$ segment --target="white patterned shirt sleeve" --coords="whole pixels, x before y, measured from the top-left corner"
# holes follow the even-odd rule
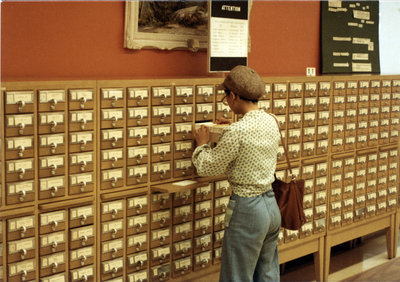
[[[213,149],[208,145],[203,145],[196,148],[192,156],[192,160],[197,170],[198,176],[214,176],[224,174],[229,164],[236,159],[239,151],[239,140],[230,129],[230,127],[226,127],[223,131],[217,146]]]
[[[196,148],[192,156],[192,160],[199,176],[215,176],[225,173],[234,193],[243,197],[252,197],[257,196],[271,189],[271,184],[274,180],[274,174],[276,166],[280,137],[279,129],[276,120],[270,115],[261,110],[248,112],[241,120],[231,125],[224,130],[216,147],[212,149],[209,145],[203,145]]]

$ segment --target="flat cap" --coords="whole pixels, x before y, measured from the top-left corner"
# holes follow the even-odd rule
[[[238,65],[232,69],[222,84],[221,87],[232,91],[236,94],[243,98],[250,100],[259,100],[265,93],[265,83],[256,71],[246,66]]]

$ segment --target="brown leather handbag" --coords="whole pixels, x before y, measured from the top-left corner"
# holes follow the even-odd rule
[[[281,133],[281,139],[282,145],[284,149],[289,171],[291,176],[291,180],[287,183],[276,178],[275,175],[275,180],[272,184],[273,189],[277,203],[279,207],[282,218],[281,226],[286,229],[292,230],[296,230],[300,229],[302,225],[306,222],[306,219],[303,208],[304,184],[305,184],[304,180],[300,179],[295,179],[295,176],[293,175],[287,150],[284,140]],[[279,129],[279,123],[276,117],[272,115],[275,119],[277,123]]]

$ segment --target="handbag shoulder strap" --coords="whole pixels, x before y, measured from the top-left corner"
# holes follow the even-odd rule
[[[270,114],[275,120],[278,126],[279,131],[281,139],[281,142],[284,149],[285,155],[290,173],[293,180],[294,176],[295,175],[293,175],[291,166],[288,153],[287,148],[285,144],[284,139],[280,130],[280,126],[278,120],[275,115],[271,114]]]

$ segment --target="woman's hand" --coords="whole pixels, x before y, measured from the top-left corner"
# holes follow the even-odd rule
[[[218,124],[227,124],[231,125],[232,124],[232,120],[223,118],[219,118],[215,120],[215,123]]]
[[[197,146],[200,146],[208,143],[210,139],[210,135],[208,127],[201,125],[201,127],[194,132],[194,136]]]

